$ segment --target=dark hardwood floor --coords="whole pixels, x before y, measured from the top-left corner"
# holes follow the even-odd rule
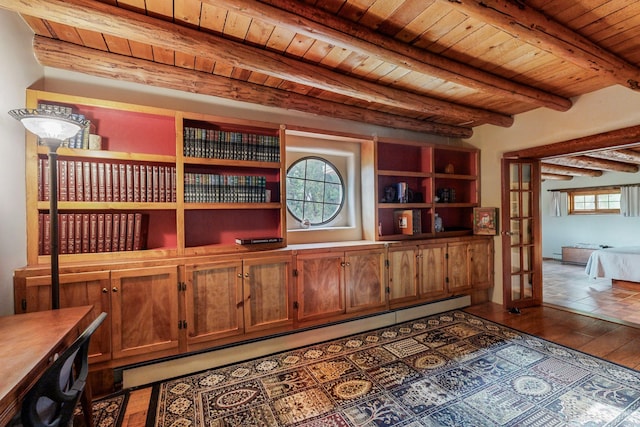
[[[527,333],[532,334],[610,361],[635,369],[640,369],[640,329],[621,322],[614,322],[584,315],[547,305],[523,309],[520,314],[511,314],[501,305],[493,303],[485,303],[464,309],[468,312]],[[151,387],[146,387],[132,391],[124,418],[123,427],[144,427],[151,395]],[[597,291],[607,295],[607,290]],[[622,294],[610,298],[622,298]],[[599,309],[606,311],[601,304]],[[562,276],[568,273],[558,272]],[[562,301],[559,296],[555,301]],[[565,291],[569,286],[564,286]]]

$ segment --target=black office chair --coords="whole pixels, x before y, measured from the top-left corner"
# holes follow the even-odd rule
[[[88,372],[88,350],[91,336],[104,320],[108,314],[103,312],[86,329],[48,368],[27,394],[23,402],[20,420],[24,427],[66,427],[72,424],[75,409],[84,391]],[[91,407],[88,401],[88,409],[83,401],[83,408],[85,412]]]

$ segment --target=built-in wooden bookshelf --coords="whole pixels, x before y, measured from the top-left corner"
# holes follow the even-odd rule
[[[267,237],[280,238],[283,242],[268,244],[270,248],[284,245],[283,176],[284,130],[280,125],[234,119],[46,92],[29,89],[27,93],[27,107],[61,108],[83,117],[90,122],[82,136],[68,142],[58,150],[58,188],[61,235],[61,262],[97,260],[104,258],[136,258],[242,251],[251,250],[246,246],[237,246],[234,240]],[[27,239],[29,264],[48,263],[47,223],[49,218],[47,148],[38,145],[36,136],[27,133]],[[88,139],[87,131],[101,138],[101,146],[97,148],[81,141]]]
[[[437,237],[447,237],[472,234],[472,220],[473,208],[479,206],[479,151],[471,148],[443,146],[425,143],[390,140],[377,140],[370,155],[374,164],[374,184],[376,193],[374,227],[375,231],[369,233],[377,240],[387,241],[411,239],[425,239]],[[436,214],[441,218],[444,231],[436,231]],[[399,183],[402,183],[408,190],[404,199],[400,197]]]

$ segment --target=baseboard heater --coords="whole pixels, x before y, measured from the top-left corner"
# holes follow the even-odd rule
[[[371,330],[386,327],[431,315],[470,306],[471,302],[470,296],[460,296],[426,304],[397,310],[326,326],[308,329],[246,343],[239,344],[195,354],[191,354],[170,359],[122,368],[122,385],[124,389],[134,388],[169,379],[264,356],[338,338]]]

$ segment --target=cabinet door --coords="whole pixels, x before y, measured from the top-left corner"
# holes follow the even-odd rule
[[[475,289],[486,289],[492,287],[494,279],[493,268],[494,264],[493,249],[493,238],[470,242],[469,246],[470,266],[470,274],[471,286]]]
[[[446,244],[434,244],[432,245],[421,245],[418,258],[419,272],[419,294],[421,298],[432,298],[447,295],[446,272]]]
[[[350,251],[345,253],[345,286],[347,291],[346,308],[347,312],[379,308],[386,306],[385,263],[385,256],[384,249],[373,249],[375,250],[355,251]]]
[[[293,323],[291,296],[292,288],[291,256],[276,256],[264,258],[247,259],[243,260],[243,287],[245,332],[249,332],[289,325]]]
[[[187,342],[188,346],[230,336],[239,335],[244,332],[242,303],[242,261],[229,261],[186,266],[186,290],[185,295],[186,301]]]
[[[301,321],[329,317],[345,313],[345,301],[343,273],[343,255],[334,253],[326,253],[324,254],[308,254],[296,256],[296,267],[297,275],[296,298],[298,305],[296,320]]]
[[[408,247],[390,248],[388,251],[388,274],[389,302],[391,305],[414,301],[418,299],[418,280],[416,264],[417,250],[415,246]]]
[[[109,279],[111,274],[107,271],[60,274],[60,308],[94,305],[91,313],[79,326],[82,331],[102,312],[110,313]],[[26,278],[25,307],[27,312],[51,310],[51,276],[35,276]],[[90,342],[89,358],[92,363],[111,359],[111,338],[110,315],[96,331]]]
[[[471,287],[469,276],[469,270],[468,259],[469,261],[468,250],[469,246],[467,242],[460,242],[458,243],[449,243],[447,246],[447,252],[448,256],[447,263],[448,290],[453,293],[469,290]]]
[[[111,272],[111,290],[113,359],[159,352],[163,355],[168,355],[176,353],[178,348],[178,293],[177,266],[128,269],[124,270],[115,270]]]

